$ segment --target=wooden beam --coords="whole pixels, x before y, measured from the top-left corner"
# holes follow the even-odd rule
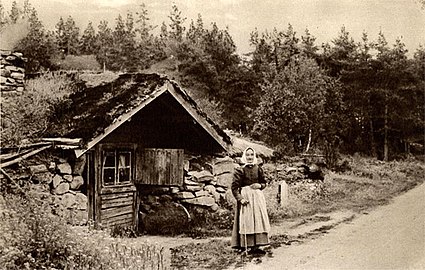
[[[79,145],[82,143],[82,139],[80,138],[43,138],[40,140],[48,142],[52,142],[61,144],[70,145]]]
[[[0,157],[0,162],[3,162],[7,160],[13,159],[17,157],[21,156],[27,153],[31,152],[31,149],[28,149],[22,152],[20,152],[5,154],[1,154]]]
[[[53,145],[48,145],[32,151],[16,159],[3,163],[0,164],[0,168],[3,168],[17,163],[23,160],[24,160],[29,157],[39,153],[40,152],[45,150],[51,147]]]
[[[15,150],[26,149],[33,148],[38,146],[42,146],[51,145],[51,143],[49,142],[37,142],[39,143],[26,144],[18,146],[10,147],[2,147],[0,148],[0,152],[7,151]]]

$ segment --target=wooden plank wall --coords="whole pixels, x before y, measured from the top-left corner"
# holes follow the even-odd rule
[[[107,227],[118,226],[134,226],[136,222],[135,214],[136,196],[136,192],[132,190],[127,190],[120,193],[118,188],[116,191],[109,193],[101,194],[101,210],[100,208],[101,216],[101,220],[102,225]]]
[[[159,149],[150,148],[146,149],[141,149],[138,154],[136,164],[136,178],[138,183],[150,185],[174,185],[181,186],[183,183],[183,175],[184,153],[183,149]]]

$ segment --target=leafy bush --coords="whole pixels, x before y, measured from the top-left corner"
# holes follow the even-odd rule
[[[25,139],[41,137],[49,127],[51,120],[54,116],[56,110],[68,102],[68,97],[74,90],[75,86],[66,75],[57,75],[50,73],[46,73],[40,77],[26,81],[25,86],[25,90],[22,94],[10,99],[6,102],[2,102],[1,134],[2,140],[1,142],[2,146],[9,145],[18,145]]]
[[[266,174],[271,181],[269,185],[264,191],[266,199],[268,212],[271,222],[278,222],[285,218],[291,218],[344,209],[358,211],[388,203],[392,198],[424,181],[425,167],[423,163],[415,161],[401,161],[383,162],[355,155],[353,158],[345,157],[344,166],[349,168],[342,173],[328,172],[323,182],[320,181],[316,182],[307,180],[303,180],[289,185],[289,197],[286,206],[281,206],[277,200],[279,182],[284,180],[277,175],[269,172],[267,170],[273,169],[273,166],[264,166]]]
[[[31,199],[31,195],[27,194],[23,196],[10,194],[0,196],[0,264],[3,269],[120,269],[165,269],[165,263],[164,251],[159,246],[139,242],[129,243],[128,239],[116,238],[111,237],[107,231],[91,231],[86,227],[71,227],[58,217],[53,215],[48,200],[42,201]]]
[[[90,70],[92,71],[101,69],[100,65],[97,61],[95,56],[93,55],[84,55],[78,56],[72,55],[68,55],[61,59],[55,59],[54,62],[61,70]]]
[[[52,214],[48,205],[45,201],[37,203],[30,201],[28,197],[23,197],[16,195],[5,195],[4,200],[6,210],[0,222],[3,230],[0,236],[1,248],[1,259],[0,264],[7,269],[40,269],[44,266],[59,268],[64,268],[66,264],[66,259],[69,254],[70,248],[67,244],[67,231],[60,219]]]
[[[221,209],[217,212],[213,212],[210,210],[197,207],[191,207],[187,209],[190,212],[192,219],[188,227],[184,231],[184,233],[190,236],[195,238],[204,237],[227,236],[229,235],[229,231],[231,230],[233,225],[234,215],[233,211]]]

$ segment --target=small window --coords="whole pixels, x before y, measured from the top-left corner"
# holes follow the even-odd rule
[[[103,151],[103,184],[106,186],[118,185],[128,183],[131,181],[131,151],[114,150],[116,151]]]

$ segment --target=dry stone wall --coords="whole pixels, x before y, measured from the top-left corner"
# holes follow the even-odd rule
[[[71,163],[65,159],[52,157],[50,162],[35,159],[31,160],[27,160],[13,169],[7,169],[7,173],[21,186],[29,186],[31,193],[39,199],[46,201],[50,204],[55,214],[59,215],[69,223],[75,225],[86,225],[88,216],[88,203],[87,196],[83,193],[84,181],[82,174],[81,166],[85,163],[84,159],[79,160]]]
[[[22,53],[3,50],[0,50],[0,87],[1,93],[3,97],[10,95],[16,94],[24,91],[24,85],[25,71],[24,66],[27,59],[23,57]]]
[[[139,218],[145,226],[156,226],[148,224],[154,222],[158,225],[170,223],[171,219],[176,226],[182,226],[182,223],[176,224],[183,218],[177,218],[178,215],[183,216],[184,222],[190,221],[190,216],[186,209],[191,207],[200,208],[213,212],[221,213],[219,211],[237,203],[231,193],[231,186],[234,169],[239,165],[230,157],[223,158],[211,158],[211,160],[202,164],[197,160],[187,160],[188,165],[185,171],[184,184],[180,187],[175,186],[167,187],[143,186],[139,188],[140,192]],[[170,210],[175,208],[175,211]]]

